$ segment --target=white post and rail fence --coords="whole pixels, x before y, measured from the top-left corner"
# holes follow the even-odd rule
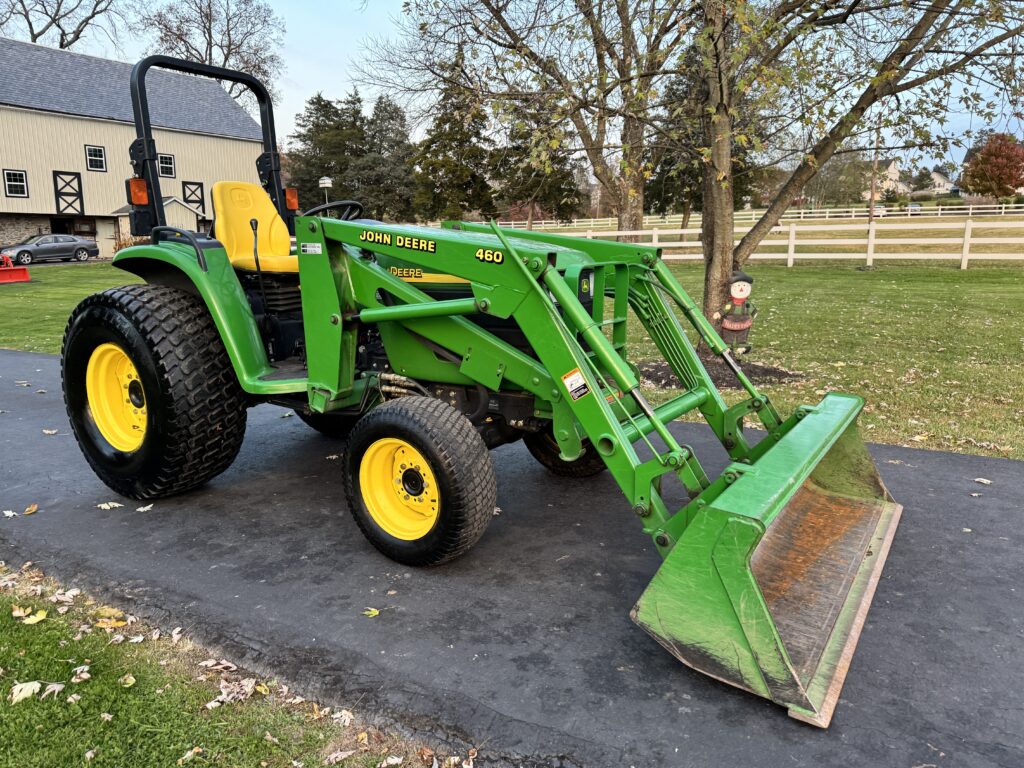
[[[791,268],[798,261],[827,260],[844,260],[863,261],[868,267],[881,260],[925,261],[934,260],[957,261],[961,269],[967,269],[970,260],[993,261],[1024,261],[1024,221],[978,222],[968,219],[962,222],[882,223],[875,219],[868,224],[801,225],[793,221],[775,226],[750,260],[779,260]],[[653,228],[642,230],[586,230],[584,237],[591,239],[616,239],[627,237],[638,244],[661,247],[664,260],[699,261],[703,259],[700,229]],[[913,230],[915,236],[901,237],[899,232]],[[749,227],[735,227],[738,233],[747,232]],[[1007,230],[1020,231],[1019,236],[1005,234]],[[985,234],[985,230],[1000,230],[996,235]],[[925,246],[937,250],[921,250]]]

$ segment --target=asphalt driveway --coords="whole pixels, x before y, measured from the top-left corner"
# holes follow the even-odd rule
[[[906,509],[831,728],[825,732],[788,719],[783,709],[694,673],[675,661],[628,619],[628,611],[659,563],[611,479],[555,481],[518,444],[495,451],[501,511],[478,546],[457,562],[430,570],[405,569],[380,556],[363,540],[344,505],[337,445],[269,405],[252,410],[245,444],[236,465],[202,490],[156,504],[148,513],[114,495],[92,475],[69,432],[61,398],[58,360],[52,356],[0,351],[0,508],[18,510],[35,501],[41,510],[29,518],[0,519],[0,558],[16,563],[30,557],[55,576],[101,592],[160,624],[185,625],[195,637],[260,672],[272,672],[314,697],[337,701],[415,731],[476,745],[483,756],[528,765],[641,766],[1024,766],[1024,463],[879,446],[873,449],[884,479]],[[699,430],[677,426],[714,470],[723,457]],[[100,511],[97,503],[120,500],[125,507]],[[373,620],[361,615],[368,605],[382,610]]]

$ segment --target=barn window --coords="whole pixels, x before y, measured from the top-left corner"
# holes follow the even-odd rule
[[[20,170],[10,170],[4,169],[3,173],[5,193],[6,197],[12,197],[27,198],[29,195],[28,191],[27,172]]]
[[[105,149],[103,146],[87,145],[85,146],[87,166],[88,171],[106,172],[107,168],[105,153]]]
[[[159,175],[163,177],[175,177],[176,173],[174,156],[169,154],[158,154],[158,167]]]

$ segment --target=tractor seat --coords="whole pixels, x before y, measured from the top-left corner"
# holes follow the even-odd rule
[[[232,181],[222,181],[214,184],[212,190],[216,237],[225,247],[229,260],[234,268],[255,271],[256,265],[253,250],[253,234],[250,222],[253,218],[258,220],[258,248],[260,268],[268,272],[299,272],[298,257],[291,253],[291,240],[287,227],[265,190],[257,184]]]

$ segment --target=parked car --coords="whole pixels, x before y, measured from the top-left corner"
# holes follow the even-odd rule
[[[0,255],[8,256],[18,265],[26,266],[36,261],[48,260],[83,261],[99,255],[99,248],[95,241],[70,235],[56,234],[29,236],[17,244],[0,249]]]
[[[887,211],[885,205],[873,205],[873,217],[882,217],[886,216]]]
[[[922,205],[918,203],[909,203],[906,208],[908,215],[922,215]]]

